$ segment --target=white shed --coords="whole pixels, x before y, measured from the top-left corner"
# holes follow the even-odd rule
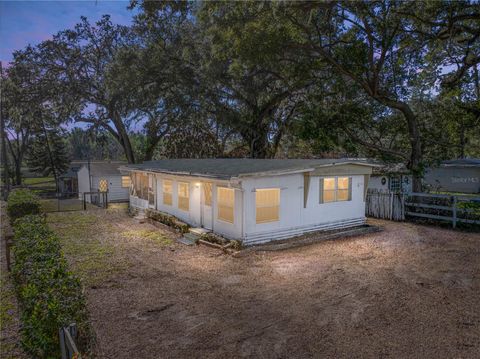
[[[132,186],[130,197],[130,206],[140,209],[154,209],[171,214],[193,226],[203,227],[228,238],[241,240],[247,245],[287,238],[318,230],[334,229],[361,225],[365,223],[365,198],[370,174],[374,165],[361,161],[346,159],[293,160],[247,159],[180,159],[172,160],[151,161],[140,165],[129,165],[121,168],[131,172]]]
[[[78,179],[78,191],[80,196],[83,196],[83,193],[100,191],[108,193],[108,202],[127,202],[129,199],[129,190],[131,183],[129,173],[124,171],[120,171],[119,167],[125,165],[125,162],[116,162],[97,161],[84,164],[77,173]],[[85,198],[90,202],[90,195]]]

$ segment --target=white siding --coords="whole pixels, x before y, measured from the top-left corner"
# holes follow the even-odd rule
[[[302,174],[295,174],[273,177],[254,178],[243,181],[245,209],[244,207],[245,218],[244,243],[248,244],[264,242],[274,239],[280,239],[302,234],[312,230],[344,227],[365,223],[365,203],[363,197],[364,175],[358,175],[352,176],[352,200],[348,201],[325,203],[319,203],[319,181],[320,177],[316,176],[311,177],[306,209],[304,206],[304,179]],[[255,213],[255,192],[256,188],[280,188],[280,220],[276,222],[257,224]]]
[[[304,206],[304,178],[303,173],[277,176],[242,179],[241,183],[235,185],[234,224],[218,220],[217,195],[217,186],[224,186],[229,187],[229,183],[224,181],[204,180],[213,183],[212,196],[213,220],[213,231],[230,239],[243,239],[245,244],[254,244],[276,239],[281,239],[320,229],[331,229],[365,224],[364,179],[364,175],[352,175],[352,201],[325,203],[319,203],[320,193],[319,176],[311,176],[306,209]],[[156,206],[157,210],[171,214],[193,226],[200,226],[201,220],[201,183],[202,179],[184,176],[162,175],[157,174]],[[276,222],[257,224],[255,210],[255,190],[262,188],[280,188],[280,220]],[[189,212],[178,209],[178,181],[189,183],[190,197]],[[173,185],[172,206],[163,205],[163,179],[171,180]],[[148,208],[148,202],[131,196],[130,201],[131,205],[143,209]]]
[[[369,189],[373,189],[385,191],[388,190],[389,186],[388,176],[371,176],[369,181],[368,186]],[[382,178],[385,178],[385,184],[382,184]]]
[[[121,182],[121,176],[116,176],[108,175],[110,176],[100,177],[92,176],[92,188],[96,191],[99,187],[99,183],[101,179],[106,179],[108,183],[108,202],[120,202],[129,200],[129,188],[122,187]]]
[[[87,167],[86,166],[82,166],[80,170],[77,172],[78,184],[79,198],[83,200],[83,193],[86,192],[90,192],[90,185],[89,172]]]

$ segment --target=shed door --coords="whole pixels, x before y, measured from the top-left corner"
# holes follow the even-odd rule
[[[212,188],[213,186],[211,182],[204,182],[202,183],[201,206],[201,222],[203,228],[209,229],[214,228],[212,224],[213,220],[212,201],[213,203],[212,194]]]

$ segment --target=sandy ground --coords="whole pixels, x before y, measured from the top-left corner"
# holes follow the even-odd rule
[[[360,237],[329,241],[285,251],[256,253],[240,258],[233,258],[205,246],[189,247],[171,241],[176,235],[136,221],[117,211],[96,211],[94,221],[80,221],[85,227],[75,241],[97,242],[96,248],[105,245],[107,256],[100,257],[107,265],[81,269],[87,284],[86,292],[93,326],[97,337],[96,357],[105,358],[468,358],[478,358],[480,351],[480,234],[455,231],[406,223],[371,221],[384,227],[385,231]],[[57,216],[52,218],[52,225],[64,235],[71,225],[68,217]],[[81,267],[85,257],[78,258],[67,242],[67,254],[73,266]],[[159,241],[147,236],[134,236],[145,231],[160,232],[163,239]],[[97,281],[88,281],[96,273]],[[97,275],[105,270],[107,275]]]

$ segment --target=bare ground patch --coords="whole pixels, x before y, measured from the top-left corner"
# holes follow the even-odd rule
[[[65,251],[74,269],[79,270],[85,280],[90,311],[98,342],[97,356],[103,358],[198,358],[252,357],[259,358],[365,357],[450,357],[475,358],[480,350],[480,234],[457,232],[445,229],[402,223],[379,221],[373,223],[385,227],[385,231],[360,237],[328,241],[286,251],[257,253],[241,258],[233,258],[207,246],[187,247],[174,242],[176,234],[147,224],[140,224],[120,210],[85,212],[85,218],[68,219],[74,213],[49,216],[52,224],[65,238]]]

